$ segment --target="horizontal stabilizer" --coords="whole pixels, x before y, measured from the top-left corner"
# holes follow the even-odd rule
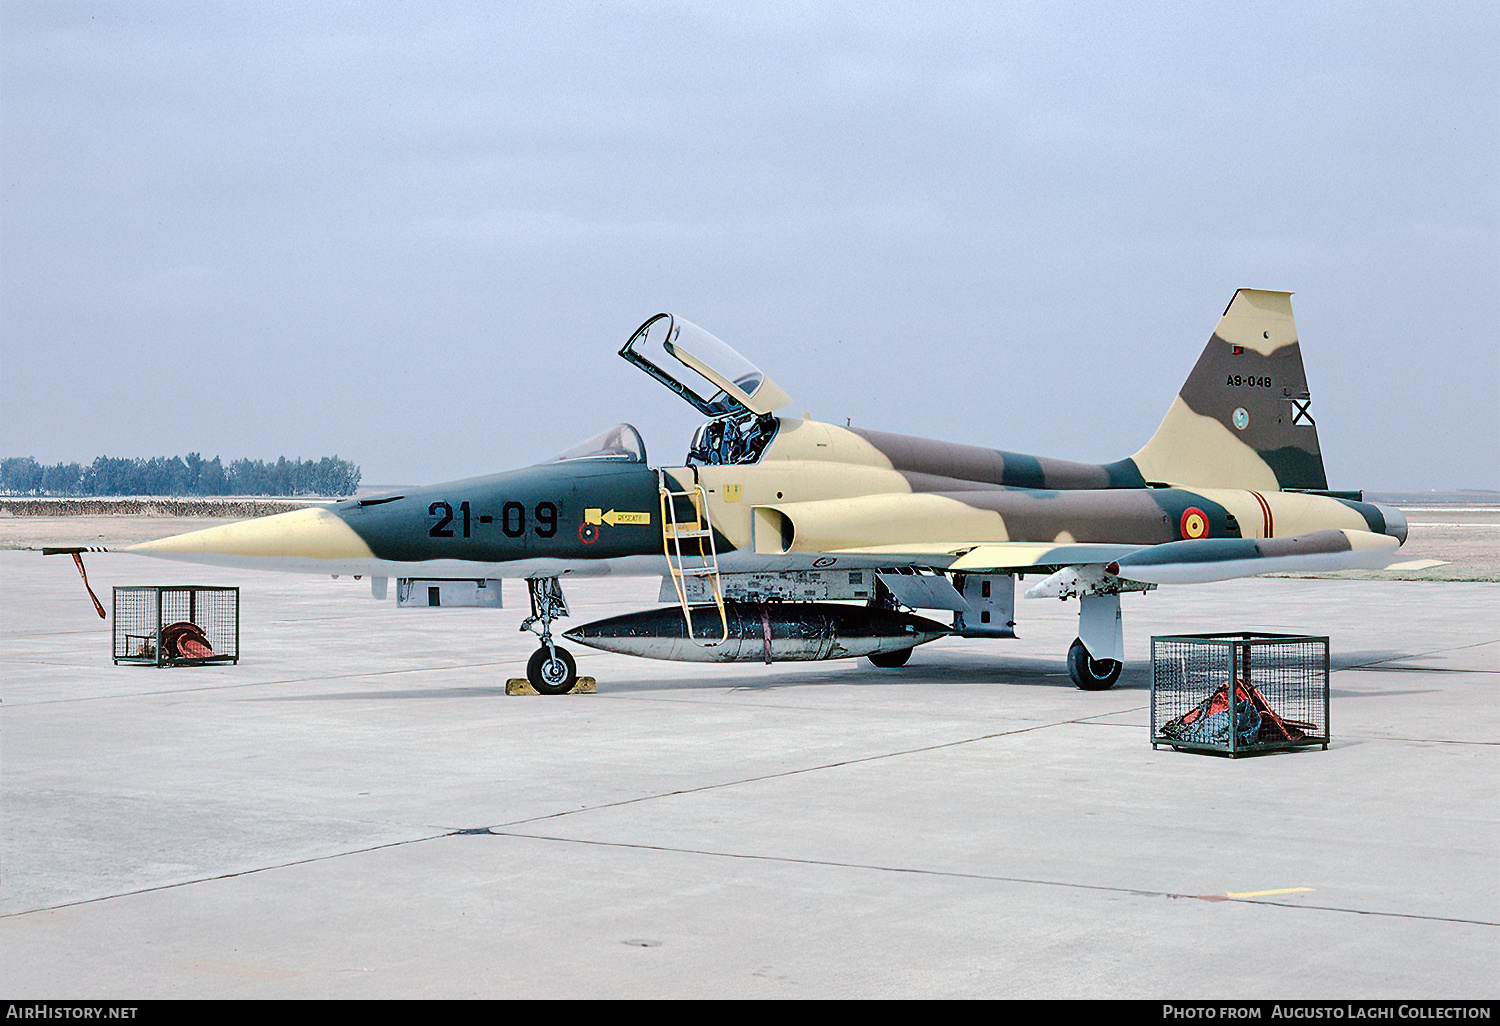
[[[1186,540],[1139,548],[1105,566],[1106,571],[1124,579],[1149,583],[1203,583],[1276,572],[1310,572],[1385,567],[1396,559],[1400,543],[1396,538],[1364,531],[1338,529],[1313,532],[1289,538],[1251,539],[1225,538]]]
[[[1384,569],[1396,571],[1410,572],[1431,569],[1441,566],[1450,565],[1451,561],[1424,558],[1388,564]]]

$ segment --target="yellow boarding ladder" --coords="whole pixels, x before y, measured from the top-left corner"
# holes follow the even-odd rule
[[[688,637],[694,643],[709,647],[721,644],[728,639],[728,626],[716,549],[706,495],[702,486],[696,480],[689,490],[678,490],[676,481],[659,468],[657,472],[664,550],[676,593],[684,616]],[[717,640],[701,641],[693,633],[692,606],[687,595],[684,578],[703,578],[708,582],[721,623],[721,635]],[[675,499],[684,497],[691,498],[697,516],[694,522],[678,524]],[[697,545],[697,552],[683,552],[683,541]]]

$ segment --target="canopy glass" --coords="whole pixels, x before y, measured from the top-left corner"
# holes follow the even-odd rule
[[[628,423],[622,423],[602,433],[575,445],[556,456],[554,461],[601,460],[614,460],[633,463],[645,463],[647,458],[644,443],[637,429]]]
[[[790,403],[791,399],[750,361],[720,339],[692,323],[665,312],[651,318],[635,331],[619,354],[673,390],[709,417],[767,414]]]

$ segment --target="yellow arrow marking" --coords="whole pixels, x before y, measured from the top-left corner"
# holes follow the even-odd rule
[[[602,521],[610,526],[629,525],[649,525],[651,521],[650,512],[633,512],[617,511],[612,509],[602,515]]]
[[[1315,889],[1307,887],[1294,887],[1288,888],[1247,892],[1226,892],[1226,897],[1233,899],[1239,899],[1307,892]]]

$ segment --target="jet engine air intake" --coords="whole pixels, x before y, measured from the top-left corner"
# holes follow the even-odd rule
[[[753,531],[754,551],[759,554],[784,554],[791,551],[795,542],[796,532],[795,526],[791,519],[781,510],[770,506],[754,506],[753,511]]]

